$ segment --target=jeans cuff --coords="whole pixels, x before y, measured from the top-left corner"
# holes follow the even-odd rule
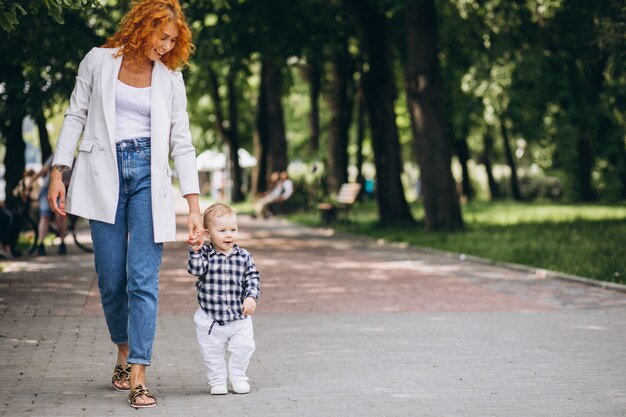
[[[137,364],[141,365],[150,366],[150,362],[149,360],[139,359],[135,359],[128,357],[127,359],[127,363],[130,364]]]

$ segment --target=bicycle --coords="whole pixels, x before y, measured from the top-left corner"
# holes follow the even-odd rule
[[[93,253],[93,245],[91,241],[91,237],[90,226],[88,220],[78,216],[67,213],[67,235],[71,235],[76,246],[85,252],[89,253]],[[54,222],[50,222],[49,227],[49,231],[60,237],[56,224]]]

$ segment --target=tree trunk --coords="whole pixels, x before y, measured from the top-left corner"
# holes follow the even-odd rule
[[[321,88],[321,72],[319,66],[314,63],[310,63],[304,66],[303,65],[301,72],[305,80],[309,85],[310,93],[309,97],[310,101],[309,126],[310,132],[310,142],[309,142],[311,153],[315,154],[319,151],[320,138],[319,99]]]
[[[288,164],[287,157],[287,146],[282,103],[282,93],[283,79],[282,68],[274,62],[266,61],[263,66],[265,77],[263,77],[262,82],[266,83],[267,100],[266,104],[267,108],[268,123],[269,151],[267,155],[268,159],[268,168],[270,172],[286,170]]]
[[[357,180],[363,188],[365,184],[365,178],[362,171],[364,162],[363,145],[365,137],[365,120],[366,106],[362,86],[360,83],[357,92],[358,107],[357,114],[357,146],[356,153],[358,174],[357,175]]]
[[[361,43],[369,65],[369,70],[363,74],[363,89],[367,105],[374,152],[377,182],[377,199],[380,221],[383,225],[413,221],[400,178],[402,167],[394,103],[396,93],[392,66],[393,62],[389,22],[385,15],[379,12],[367,3],[359,0],[344,0],[355,18],[359,29]]]
[[[485,133],[483,140],[484,140],[484,146],[482,156],[482,161],[484,165],[486,172],[490,194],[491,200],[500,199],[500,194],[498,185],[494,178],[490,156],[492,151],[493,145],[493,138],[490,131]]]
[[[621,184],[622,186],[620,195],[620,199],[626,199],[626,170],[623,170],[623,167],[621,173],[620,178]],[[626,155],[624,155],[624,159],[622,160],[626,161]]]
[[[287,148],[282,105],[282,85],[283,81],[282,68],[269,60],[263,59],[261,71],[261,88],[258,105],[257,128],[258,135],[255,141],[256,152],[259,163],[257,167],[257,173],[254,178],[257,192],[266,191],[271,172],[286,170],[288,164],[287,157]]]
[[[42,157],[42,165],[52,153],[52,149],[50,143],[48,131],[46,125],[46,119],[44,114],[43,109],[40,109],[35,116],[35,120],[38,128],[40,146]]]
[[[260,194],[266,191],[268,187],[269,177],[267,163],[268,141],[269,143],[267,123],[267,106],[264,104],[267,100],[266,84],[261,82],[259,88],[259,94],[257,107],[256,124],[256,128],[253,137],[253,148],[257,163],[253,170],[251,182],[251,191],[252,195]],[[261,71],[263,73],[263,66]]]
[[[576,143],[576,147],[578,160],[578,170],[575,175],[580,194],[580,199],[583,201],[594,201],[596,198],[596,193],[592,184],[592,173],[594,165],[592,142],[594,135],[590,128],[586,128],[580,135]]]
[[[472,200],[474,196],[474,191],[472,187],[469,172],[468,165],[469,155],[469,147],[468,147],[465,135],[463,138],[454,138],[453,140],[455,151],[462,169],[462,190],[463,194],[467,200]]]
[[[405,26],[407,37],[407,50],[406,77],[407,98],[412,124],[412,128],[422,184],[422,190],[425,212],[425,225],[428,230],[457,230],[463,227],[460,205],[451,168],[451,143],[445,132],[443,119],[443,89],[441,85],[437,51],[438,36],[436,23],[437,19],[434,0],[407,0],[405,8]]]
[[[329,124],[328,155],[327,165],[328,169],[328,187],[330,192],[338,193],[340,186],[348,180],[348,136],[351,120],[353,101],[353,68],[346,45],[342,51],[335,54],[332,64],[329,101],[331,116]]]
[[[255,158],[257,159],[257,163],[252,172],[250,188],[250,193],[253,195],[257,195],[266,191],[268,187],[267,159],[265,155],[267,152],[267,145],[265,142],[267,139],[266,133],[262,134],[260,129],[265,129],[265,116],[261,115],[260,108],[257,109],[256,128],[253,134],[253,147]]]
[[[5,170],[5,179],[6,183],[5,190],[6,200],[5,198],[6,207],[11,210],[15,210],[19,208],[19,200],[13,195],[13,191],[23,176],[25,165],[25,144],[22,132],[22,124],[25,114],[15,114],[16,112],[11,112],[9,120],[5,121],[2,132],[6,139],[6,152],[4,160]],[[12,103],[14,106],[18,103]]]
[[[598,58],[590,62],[584,62],[582,69],[575,63],[570,64],[570,77],[575,81],[571,83],[573,89],[575,109],[574,124],[578,126],[579,135],[576,139],[577,164],[573,165],[573,176],[579,192],[579,198],[583,201],[594,201],[597,195],[592,183],[592,174],[595,163],[594,158],[593,142],[597,134],[597,127],[600,122],[598,106],[605,78],[604,72],[609,58],[606,54],[600,54]]]
[[[242,191],[242,174],[238,156],[239,146],[239,133],[238,129],[239,115],[237,101],[238,97],[236,85],[236,71],[231,68],[227,82],[229,117],[230,122],[228,132],[229,144],[230,178],[232,182],[231,193],[231,200],[234,202],[241,202],[244,198]]]
[[[235,202],[242,201],[243,198],[241,190],[241,170],[239,166],[238,153],[238,120],[237,95],[235,83],[236,77],[236,71],[232,68],[230,69],[227,80],[228,114],[228,119],[224,116],[222,98],[219,92],[219,83],[217,75],[209,63],[207,69],[210,81],[209,92],[214,103],[215,119],[215,126],[218,133],[228,148],[230,165],[230,180],[232,181],[231,194],[231,200]]]
[[[503,120],[500,118],[499,125],[503,142],[506,160],[509,167],[511,171],[511,175],[510,179],[512,196],[514,200],[520,201],[522,200],[517,173],[516,165],[512,149],[511,149],[508,131]]]
[[[615,167],[615,173],[621,185],[621,189],[618,198],[621,200],[626,199],[626,149],[623,147],[617,147],[611,154],[610,158],[611,164]]]

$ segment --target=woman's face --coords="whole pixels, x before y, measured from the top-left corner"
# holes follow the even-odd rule
[[[174,48],[178,40],[179,30],[176,24],[172,22],[168,22],[163,28],[162,30],[157,31],[156,35],[153,37],[151,42],[146,50],[146,57],[153,62],[161,59],[166,54]]]

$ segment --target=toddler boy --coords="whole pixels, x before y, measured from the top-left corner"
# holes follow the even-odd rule
[[[211,206],[204,212],[205,235],[210,241],[209,245],[205,244],[198,248],[189,248],[188,272],[198,277],[196,284],[199,307],[194,316],[197,338],[207,369],[207,375],[211,395],[228,394],[227,378],[234,393],[244,394],[250,391],[246,370],[255,348],[251,316],[255,310],[260,291],[260,277],[250,253],[236,244],[238,229],[236,213],[232,208],[224,204],[219,203]],[[226,348],[231,354],[227,368],[225,358]]]

